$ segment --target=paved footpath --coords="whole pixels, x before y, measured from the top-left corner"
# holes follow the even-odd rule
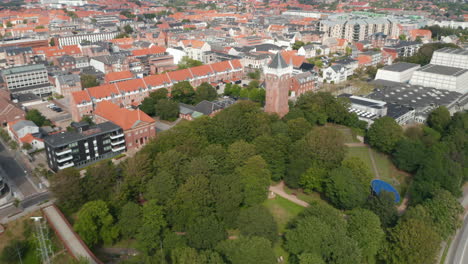
[[[277,195],[278,195],[296,204],[304,207],[308,207],[309,205],[308,203],[304,201],[299,199],[295,196],[287,193],[284,191],[284,183],[282,180],[278,185],[272,186],[270,186],[269,190]]]
[[[45,216],[50,226],[52,227],[71,255],[78,259],[79,258],[83,258],[87,259],[90,264],[101,264],[101,263],[88,248],[76,233],[75,233],[70,225],[59,210],[58,208],[52,205],[42,209]]]

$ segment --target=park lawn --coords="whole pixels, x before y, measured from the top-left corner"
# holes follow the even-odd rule
[[[375,177],[371,159],[369,155],[369,151],[368,147],[363,146],[361,147],[348,147],[347,150],[347,157],[357,157],[361,159],[367,166],[368,168],[374,176]]]
[[[273,245],[273,249],[275,253],[275,255],[277,259],[282,256],[283,258],[283,262],[281,263],[289,263],[288,261],[289,257],[289,253],[283,248],[283,244],[284,244],[283,240],[281,239]]]
[[[381,180],[385,181],[393,185],[399,192],[402,197],[404,196],[408,188],[410,177],[405,173],[398,170],[387,155],[372,149],[370,149],[374,158],[375,164]],[[357,157],[361,159],[368,167],[373,175],[376,176],[373,168],[372,163],[369,152],[369,147],[348,147],[347,156],[350,157]]]
[[[277,196],[273,199],[269,199],[264,202],[264,206],[269,209],[276,221],[278,225],[279,232],[282,233],[285,231],[287,224],[301,212],[304,210],[304,207],[298,205],[286,199],[279,196]]]
[[[344,142],[347,143],[358,143],[359,141],[356,137],[355,133],[349,128],[345,126],[334,124],[333,124],[330,123],[325,126],[335,127],[334,128],[341,132],[344,137]]]

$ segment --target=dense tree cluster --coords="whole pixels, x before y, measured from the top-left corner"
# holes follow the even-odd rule
[[[249,99],[252,101],[260,103],[262,106],[265,102],[265,100],[266,92],[264,88],[259,87],[259,84],[257,80],[252,80],[247,87],[243,88],[240,86],[236,84],[232,85],[233,84],[226,84],[224,91],[224,95],[242,99]]]
[[[109,162],[101,162],[90,167],[82,179],[75,169],[64,169],[52,178],[51,184],[59,205],[68,215],[78,211],[74,226],[89,246],[111,243],[119,238],[136,239],[141,254],[126,263],[276,263],[272,244],[284,238],[285,249],[291,254],[290,263],[375,263],[378,259],[390,263],[426,263],[432,258],[440,240],[450,235],[459,224],[460,207],[455,198],[463,178],[463,163],[465,165],[467,114],[456,115],[446,123],[444,118],[431,117],[434,129],[427,131],[398,132],[397,142],[386,138],[372,143],[391,154],[399,166],[416,171],[414,189],[415,203],[402,218],[398,217],[391,193],[371,197],[369,186],[372,176],[365,164],[357,158],[345,158],[346,149],[342,134],[332,126],[325,124],[331,122],[362,129],[366,126],[347,110],[348,102],[326,93],[305,93],[291,108],[290,113],[282,119],[263,112],[257,103],[241,101],[212,117],[203,117],[191,122],[182,122],[170,130],[163,132],[133,157],[116,166]],[[283,180],[291,187],[302,187],[308,191],[319,191],[335,208],[324,203],[314,203],[296,218],[288,227],[283,238],[278,235],[278,226],[270,212],[263,206],[271,180]],[[416,144],[404,145],[409,141],[418,141],[416,153],[421,151],[433,156],[431,161],[405,162],[403,155]],[[394,133],[376,128],[386,122],[376,122],[369,130],[369,138],[374,133],[393,138]],[[228,238],[228,230],[238,230],[237,236]],[[445,127],[441,136],[433,135],[439,133],[434,127]],[[407,254],[412,251],[422,258],[417,260]],[[412,237],[420,232],[426,232],[424,236]],[[183,86],[179,95],[187,95]],[[420,243],[427,239],[432,239],[431,243]],[[448,179],[459,175],[458,180]]]
[[[197,104],[204,100],[210,101],[215,100],[218,96],[216,89],[208,83],[203,83],[195,89],[191,85],[187,80],[176,84],[172,87],[171,94],[171,98],[168,98],[168,89],[163,88],[153,92],[141,102],[140,109],[147,114],[153,116],[158,116],[163,120],[167,120],[172,121],[176,120],[179,114],[179,103],[192,104]]]

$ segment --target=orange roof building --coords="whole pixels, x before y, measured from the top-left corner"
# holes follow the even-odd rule
[[[129,71],[122,71],[120,72],[111,72],[105,75],[105,78],[104,76],[105,83],[110,84],[118,82],[120,82],[133,79],[134,78],[133,74]]]
[[[108,121],[112,122],[121,127],[124,131],[127,150],[133,150],[139,148],[148,142],[148,141],[156,136],[156,121],[145,113],[139,109],[131,110],[125,108],[121,108],[117,105],[109,101],[102,101],[97,104],[94,114],[94,119],[96,123],[103,123]]]

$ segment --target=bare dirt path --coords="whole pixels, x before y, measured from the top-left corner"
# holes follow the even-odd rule
[[[308,207],[309,205],[310,204],[306,202],[297,198],[296,196],[289,194],[284,191],[284,183],[282,180],[278,185],[270,186],[269,190],[277,195],[278,195],[296,204],[304,207]]]

